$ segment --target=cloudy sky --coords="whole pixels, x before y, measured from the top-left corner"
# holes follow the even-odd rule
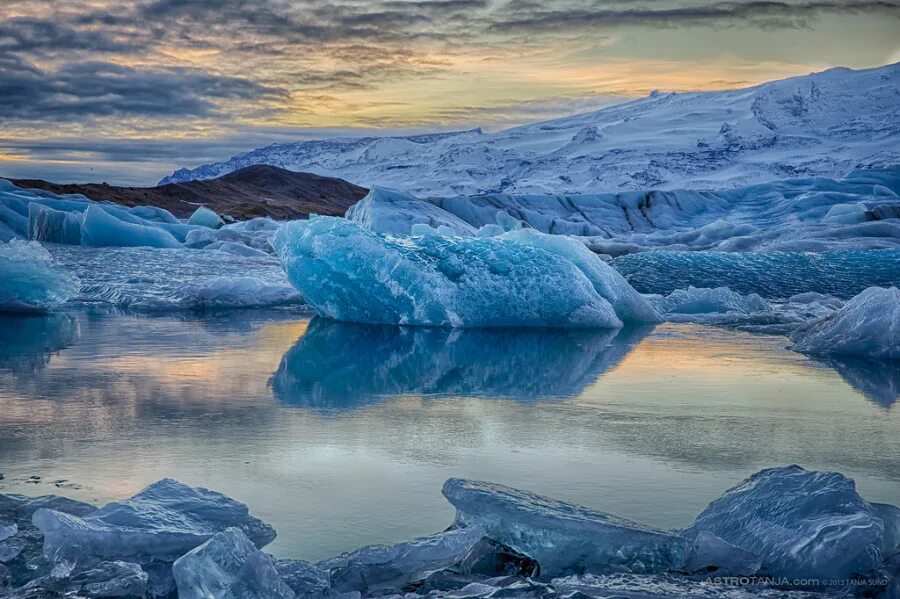
[[[0,0],[0,176],[35,176],[60,181],[104,180],[122,184],[151,184],[177,167],[198,165],[273,142],[371,132],[399,133],[481,126],[492,129],[589,110],[658,89],[683,91],[732,88],[841,65],[860,68],[900,61],[900,0],[738,0],[718,2],[695,0],[140,0],[128,2],[101,0]]]

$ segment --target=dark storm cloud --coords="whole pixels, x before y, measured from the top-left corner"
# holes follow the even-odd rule
[[[55,71],[44,71],[16,57],[0,57],[0,119],[59,121],[99,117],[203,117],[218,114],[221,100],[258,100],[278,97],[285,92],[241,78],[212,75],[199,70],[179,68],[138,69],[111,63],[94,61],[65,64]]]
[[[138,45],[115,39],[107,32],[82,30],[48,19],[18,17],[0,21],[0,52],[28,52],[45,50],[66,51],[76,50],[98,52],[130,52],[138,49]]]
[[[742,22],[769,27],[794,27],[825,13],[883,12],[897,17],[900,12],[900,3],[891,1],[826,2],[788,2],[761,0],[752,0],[744,2],[724,2],[656,8],[651,5],[637,7],[624,5],[616,8],[609,8],[609,2],[578,3],[567,6],[548,8],[548,5],[527,0],[514,0],[508,4],[508,17],[494,20],[487,29],[497,32],[545,32],[565,28],[582,29],[601,26],[608,27],[635,25],[661,27],[704,24],[724,24]]]

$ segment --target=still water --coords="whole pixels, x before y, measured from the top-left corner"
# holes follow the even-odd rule
[[[900,373],[897,368],[850,362],[821,363],[787,350],[785,338],[682,325],[619,332],[451,331],[338,324],[292,312],[232,312],[220,314],[147,316],[81,311],[34,318],[0,317],[0,474],[0,492],[55,493],[98,502],[127,497],[158,478],[168,477],[221,491],[250,505],[253,513],[271,523],[280,535],[268,549],[279,556],[318,560],[369,543],[390,543],[445,529],[454,514],[439,492],[444,479],[455,476],[494,481],[583,504],[661,527],[685,526],[712,499],[750,473],[768,466],[797,463],[810,468],[839,470],[854,478],[868,500],[900,503]]]

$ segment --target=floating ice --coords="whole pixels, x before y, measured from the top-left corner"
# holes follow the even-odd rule
[[[805,353],[825,355],[829,354],[862,356],[875,359],[894,360],[900,359],[900,291],[895,287],[886,288],[870,287],[849,301],[833,313],[799,328],[792,333],[793,349]]]
[[[126,222],[114,217],[98,206],[92,204],[85,212],[82,227],[82,244],[92,246],[142,247],[171,248],[182,247],[177,239],[164,229]]]
[[[484,528],[487,536],[537,560],[541,566],[542,576],[555,576],[587,571],[599,572],[620,571],[651,573],[679,567],[690,542],[681,536],[642,525],[619,517],[496,484],[451,478],[444,484],[443,494],[457,510],[455,525],[465,528],[474,526]]]
[[[395,395],[420,394],[430,397],[457,396],[477,396],[528,401],[575,396],[617,364],[651,329],[627,327],[620,330],[452,329],[367,325],[337,322],[316,317],[292,348],[286,352],[272,380],[273,393],[282,402],[324,410],[347,410],[378,402]]]
[[[192,225],[206,227],[212,229],[217,229],[225,224],[224,220],[215,212],[203,206],[199,206],[191,216],[188,221],[188,225]]]
[[[53,263],[51,256],[38,242],[24,242],[16,238],[7,243],[0,244],[0,311],[25,312],[43,312],[58,307],[78,293],[80,283],[78,278],[67,270]]]
[[[188,486],[171,479],[164,479],[154,483],[128,500],[111,503],[83,517],[74,516],[51,509],[39,509],[34,513],[33,522],[44,533],[44,554],[55,561],[69,560],[81,563],[96,559],[102,560],[119,559],[147,564],[155,561],[170,562],[229,527],[238,527],[260,548],[276,537],[272,527],[249,515],[247,506],[214,491]]]
[[[900,250],[896,249],[827,252],[818,254],[793,252],[739,253],[650,251],[616,258],[611,263],[638,292],[668,294],[675,290],[691,286],[702,288],[727,287],[741,294],[756,293],[766,298],[784,298],[806,292],[816,292],[849,299],[872,285],[883,286],[900,285]]]
[[[763,568],[774,577],[811,578],[826,581],[873,573],[880,568],[882,560],[881,550],[884,533],[884,524],[857,492],[853,481],[838,473],[807,471],[797,465],[763,470],[751,476],[711,503],[683,533],[695,537],[705,530],[736,546],[760,556]]]
[[[367,195],[348,210],[346,216],[350,220],[358,223],[365,227],[377,232],[404,235],[410,235],[414,226],[418,224],[425,224],[435,228],[442,226],[449,227],[455,234],[472,236],[477,228],[454,215],[434,205],[398,191],[374,186]]]
[[[255,597],[265,597],[271,599],[293,599],[295,594],[285,583],[276,570],[274,558],[258,550],[240,528],[228,528],[179,558],[173,563],[172,570],[178,591],[178,599],[204,599],[213,598],[249,599]]]
[[[68,212],[56,210],[33,202],[28,204],[28,233],[29,239],[46,242],[69,244],[79,244],[81,240],[81,233],[82,215],[77,212]]]
[[[701,531],[695,538],[693,544],[686,554],[683,570],[689,573],[696,573],[708,576],[751,576],[757,573],[762,563],[761,558],[753,553],[731,544],[707,531]]]
[[[341,218],[314,217],[307,221],[294,221],[283,226],[275,236],[274,244],[291,282],[320,314],[334,319],[358,322],[466,327],[502,327],[506,326],[618,328],[622,325],[612,306],[596,292],[590,282],[572,262],[543,250],[498,238],[452,238],[439,236],[403,237],[382,236]]]
[[[668,321],[677,322],[698,322],[712,324],[723,322],[722,317],[739,319],[747,315],[767,314],[773,311],[773,306],[756,294],[741,295],[725,287],[710,289],[699,289],[692,286],[685,289],[679,289],[664,297],[660,296],[651,297],[652,302]]]
[[[318,563],[317,567],[329,571],[333,589],[340,592],[357,591],[364,593],[381,588],[400,588],[410,582],[424,579],[430,572],[442,569],[459,562],[484,535],[484,531],[477,526],[473,525],[468,528],[453,530],[400,543],[392,546],[376,545],[366,547]]]

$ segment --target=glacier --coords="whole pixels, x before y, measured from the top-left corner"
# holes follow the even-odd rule
[[[43,312],[56,308],[77,294],[79,290],[80,280],[72,272],[54,262],[49,252],[39,242],[25,242],[18,239],[13,239],[6,243],[0,244],[0,312]]]
[[[886,288],[870,287],[851,299],[833,313],[803,325],[792,332],[793,349],[809,354],[846,355],[882,360],[900,360],[900,290],[895,287]]]
[[[253,164],[269,164],[287,169],[337,177],[365,186],[379,186],[430,197],[502,193],[523,194],[579,194],[599,190],[620,190],[733,187],[793,177],[841,177],[856,168],[872,168],[900,162],[900,108],[897,103],[900,64],[862,70],[839,68],[741,89],[715,92],[659,93],[592,112],[490,133],[474,130],[399,137],[342,138],[274,144],[234,156],[228,160],[177,171],[159,183],[213,178]]]
[[[468,327],[499,327],[510,326],[598,328],[618,328],[623,326],[612,305],[597,293],[593,285],[572,262],[553,253],[500,238],[466,238],[437,236],[399,237],[379,235],[352,222],[336,217],[313,217],[306,221],[293,221],[282,226],[273,242],[291,282],[321,315],[337,320],[368,323]]]

